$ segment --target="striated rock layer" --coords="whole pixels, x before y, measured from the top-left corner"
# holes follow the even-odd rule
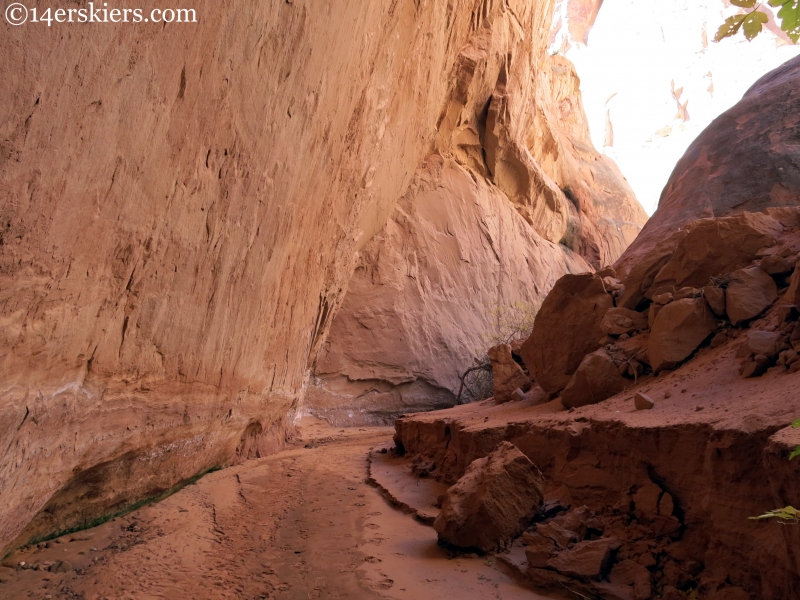
[[[546,54],[547,37],[528,36],[525,32],[542,30],[550,5],[520,5],[497,8],[460,49],[451,77],[453,85],[438,123],[434,154],[420,167],[412,184],[381,233],[364,249],[341,310],[337,314],[307,394],[306,408],[317,415],[340,423],[381,422],[404,412],[452,405],[459,387],[458,376],[495,341],[497,312],[517,304],[536,308],[560,275],[587,271],[615,261],[640,230],[647,217],[614,163],[592,147],[580,97],[579,81],[569,60]]]
[[[0,125],[0,442],[2,446],[0,548],[84,523],[210,468],[266,453],[283,442],[288,422],[354,267],[358,251],[379,231],[443,128],[442,108],[460,94],[465,46],[484,36],[526,38],[541,57],[551,10],[549,2],[458,0],[447,2],[279,2],[245,6],[201,0],[195,5],[199,23],[167,26],[60,25],[60,37],[44,27],[9,28],[0,42],[3,116]],[[571,204],[549,183],[559,216],[544,238],[557,243],[565,233]],[[530,69],[530,60],[514,60],[513,64],[492,63],[489,96],[501,72]],[[519,190],[519,202],[533,208],[532,187]],[[533,98],[518,96],[520,106]]]

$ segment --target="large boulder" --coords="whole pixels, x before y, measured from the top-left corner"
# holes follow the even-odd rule
[[[663,307],[656,318],[650,335],[648,353],[652,369],[655,373],[675,367],[691,355],[716,327],[716,321],[713,314],[703,298],[687,298],[670,303]]]
[[[782,222],[770,215],[759,213],[744,213],[729,217],[700,219],[689,224],[682,230],[671,234],[664,242],[649,252],[638,255],[636,265],[624,280],[626,293],[620,302],[621,307],[634,308],[645,298],[651,299],[665,289],[677,289],[688,286],[699,288],[708,285],[712,277],[723,275],[752,263],[761,249],[774,245],[783,230]]]
[[[547,393],[556,393],[565,388],[584,357],[599,348],[599,340],[605,335],[600,323],[608,310],[613,307],[613,298],[606,290],[602,277],[591,273],[575,275],[566,275],[559,280],[544,301],[536,317],[532,334],[521,347],[521,355],[530,373]]]
[[[488,356],[491,362],[494,388],[494,399],[497,404],[508,402],[514,399],[514,392],[519,388],[527,392],[531,386],[531,380],[514,360],[512,354],[510,344],[500,344],[489,349]]]
[[[447,490],[440,513],[433,525],[441,542],[465,549],[475,549],[485,552],[494,552],[506,546],[525,529],[543,502],[543,489],[544,481],[537,467],[510,442],[502,442],[492,453],[471,463],[462,477]]]
[[[720,116],[697,137],[677,164],[661,196],[658,209],[615,266],[623,281],[637,267],[646,272],[639,257],[657,253],[661,260],[667,259],[676,246],[674,239],[687,224],[700,218],[719,217],[746,212],[762,212],[771,207],[797,205],[800,194],[800,146],[797,142],[796,115],[800,114],[800,88],[796,85],[800,74],[800,57],[795,57],[763,77],[750,88],[741,101]]]
[[[777,287],[772,277],[765,273],[760,267],[755,266],[744,269],[740,269],[731,274],[731,279],[726,291],[726,312],[732,324],[738,325],[759,316],[777,300]]]
[[[626,379],[621,375],[617,366],[607,354],[605,350],[601,349],[584,357],[577,370],[562,393],[561,402],[567,408],[575,408],[600,402],[622,391],[627,383]]]

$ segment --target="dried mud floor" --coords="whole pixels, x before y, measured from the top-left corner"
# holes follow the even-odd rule
[[[492,559],[450,555],[437,545],[435,531],[389,505],[376,488],[366,484],[368,450],[391,439],[392,428],[335,429],[305,418],[293,445],[281,453],[210,474],[163,501],[91,529],[50,541],[47,547],[33,547],[13,553],[0,568],[0,596],[3,600],[60,598],[103,599],[245,599],[372,598],[423,599],[448,597],[507,600],[549,598],[520,587],[490,564]],[[46,566],[65,560],[67,572],[50,572]]]

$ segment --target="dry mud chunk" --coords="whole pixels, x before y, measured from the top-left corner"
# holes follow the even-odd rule
[[[543,479],[535,465],[510,442],[502,442],[494,452],[472,462],[461,479],[447,490],[441,512],[433,523],[440,541],[458,547],[468,549],[472,548],[487,552],[494,552],[504,547],[524,530],[543,502]]]

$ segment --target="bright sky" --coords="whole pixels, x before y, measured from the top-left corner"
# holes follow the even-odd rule
[[[648,214],[654,213],[661,192],[674,166],[688,146],[713,119],[737,102],[748,88],[761,76],[800,53],[800,46],[788,45],[767,30],[750,43],[741,38],[713,42],[714,33],[725,17],[739,11],[720,0],[605,0],[585,46],[575,42],[566,55],[576,66],[581,82],[582,94],[594,144],[617,162]],[[607,110],[613,127],[613,146],[605,147]],[[672,93],[681,89],[680,104],[686,103],[686,122],[679,117],[680,107]]]

